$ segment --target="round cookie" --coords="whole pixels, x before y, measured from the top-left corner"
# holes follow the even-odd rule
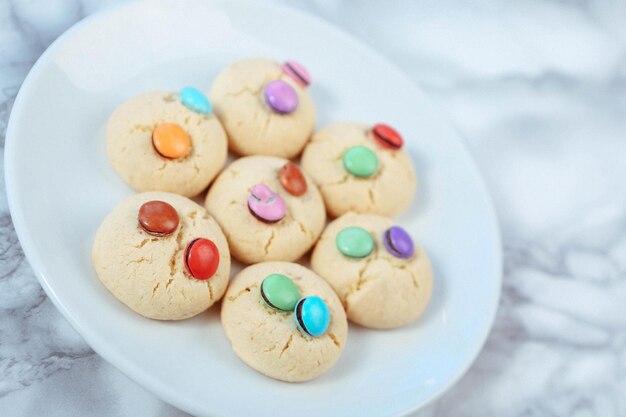
[[[208,214],[204,208],[182,196],[163,192],[148,192],[130,196],[120,203],[105,219],[97,231],[92,251],[92,262],[101,281],[114,296],[133,310],[145,317],[162,320],[178,320],[194,316],[204,311],[222,297],[228,284],[230,269],[230,257],[227,242],[219,226]],[[207,247],[219,254],[204,262]],[[213,246],[205,240],[194,240],[202,237],[213,242]],[[201,273],[206,271],[208,266],[209,279]],[[192,278],[192,273],[202,279]],[[164,202],[145,204],[153,201]]]
[[[346,341],[348,328],[345,313],[337,296],[326,282],[311,271],[298,264],[283,262],[266,262],[247,267],[233,279],[223,300],[221,314],[222,325],[235,353],[248,365],[258,371],[273,378],[289,382],[304,381],[315,378],[330,369],[340,356]],[[330,313],[330,323],[322,336],[314,337],[299,331],[292,311],[278,311],[268,306],[261,295],[261,286],[266,276],[279,273],[291,279],[296,286],[301,297],[318,296],[324,301]]]
[[[270,155],[291,158],[299,154],[310,137],[315,125],[316,114],[314,105],[307,89],[310,78],[304,68],[291,61],[282,65],[274,61],[265,59],[249,59],[236,62],[224,69],[215,79],[211,89],[210,95],[214,108],[228,135],[230,149],[240,155]],[[294,75],[294,66],[299,70]]]
[[[433,281],[431,266],[428,257],[420,247],[413,244],[409,236],[401,228],[393,227],[391,236],[384,233],[393,226],[392,220],[378,215],[347,213],[330,223],[323,233],[313,252],[311,261],[312,269],[329,283],[342,301],[349,320],[367,327],[382,329],[399,327],[414,321],[423,313],[431,297]]]
[[[310,177],[296,165],[284,159],[268,156],[251,156],[237,159],[221,173],[210,188],[206,198],[205,205],[210,214],[217,220],[228,240],[233,257],[247,264],[265,261],[296,261],[312,247],[324,228],[326,215],[322,197]],[[255,199],[252,194],[256,191],[260,192],[259,199]],[[285,216],[276,221],[281,214]]]
[[[416,177],[409,155],[401,149],[401,137],[392,129],[397,136],[390,136],[388,130],[384,130],[386,141],[390,137],[400,141],[391,145],[375,138],[373,126],[354,123],[336,123],[326,127],[315,133],[303,153],[301,161],[302,166],[312,177],[317,184],[323,196],[329,216],[337,217],[349,211],[393,216],[408,208],[414,196],[416,185]],[[387,125],[375,125],[385,127],[390,129]]]
[[[200,194],[225,165],[227,154],[227,140],[225,132],[216,116],[210,113],[210,105],[207,100],[202,107],[198,100],[207,98],[197,90],[187,87],[179,93],[165,92],[151,92],[134,97],[118,107],[109,118],[106,135],[108,156],[113,166],[120,176],[133,188],[138,191],[167,191],[190,197]],[[195,91],[199,96],[188,96],[189,91]]]

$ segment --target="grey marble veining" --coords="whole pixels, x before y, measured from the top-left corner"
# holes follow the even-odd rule
[[[485,1],[395,2],[317,0],[286,2],[344,27],[405,69],[450,119],[476,159],[493,197],[503,231],[505,262],[503,294],[494,329],[477,361],[459,383],[435,403],[418,412],[417,416],[613,417],[626,415],[626,24],[626,3],[622,1]],[[186,415],[149,394],[95,354],[61,316],[44,293],[24,257],[11,222],[1,174],[0,217],[0,416],[171,416]],[[0,0],[0,147],[3,153],[7,119],[18,88],[35,60],[56,37],[77,20],[120,1],[70,0]]]

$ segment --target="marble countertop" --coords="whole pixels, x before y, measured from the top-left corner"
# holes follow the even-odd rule
[[[415,416],[516,416],[597,417],[626,415],[626,24],[626,2],[616,0],[440,1],[357,2],[325,0],[286,2],[344,27],[403,68],[447,115],[477,160],[492,195],[502,227],[505,261],[503,294],[494,328],[478,360],[454,388]],[[153,396],[97,356],[49,302],[24,256],[10,220],[4,188],[4,177],[0,177],[0,416],[186,416]],[[119,2],[88,0],[0,0],[0,150],[3,154],[6,125],[16,93],[31,66],[50,43],[78,19]]]

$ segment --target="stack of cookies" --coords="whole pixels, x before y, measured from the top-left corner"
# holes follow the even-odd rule
[[[200,314],[221,299],[221,323],[235,353],[249,366],[271,377],[286,381],[306,381],[323,374],[338,360],[347,340],[348,321],[377,330],[400,327],[416,320],[424,312],[432,292],[432,274],[428,257],[407,232],[390,218],[408,208],[415,194],[416,178],[412,162],[403,148],[403,137],[386,124],[335,123],[315,132],[316,112],[309,90],[311,78],[307,70],[294,60],[281,64],[267,59],[239,60],[222,71],[214,80],[209,97],[194,87],[184,87],[178,92],[151,92],[132,98],[118,107],[110,117],[107,130],[107,152],[114,169],[138,193],[121,202],[100,224],[93,247],[93,264],[102,283],[118,300],[145,317],[161,320],[181,320]],[[248,266],[230,279],[231,257]],[[208,188],[203,206],[193,200]],[[310,252],[310,264],[297,263]],[[227,165],[228,151],[237,158]]]

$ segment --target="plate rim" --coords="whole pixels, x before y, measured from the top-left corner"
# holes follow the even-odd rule
[[[14,228],[22,249],[29,264],[46,294],[65,319],[95,352],[122,373],[158,398],[183,411],[195,414],[203,414],[203,410],[198,409],[180,400],[165,386],[116,351],[115,346],[83,326],[62,302],[48,281],[45,263],[36,249],[32,237],[27,231],[26,221],[20,208],[18,179],[15,168],[16,138],[13,132],[17,120],[22,112],[24,92],[30,90],[44,63],[48,61],[48,57],[75,32],[97,20],[104,19],[109,15],[123,12],[123,9],[135,7],[150,7],[160,3],[147,0],[141,0],[107,7],[89,15],[74,24],[54,40],[38,58],[21,84],[12,107],[6,130],[4,152],[4,172],[8,206]],[[468,165],[468,169],[474,174],[480,194],[486,206],[487,214],[493,225],[493,235],[489,237],[495,244],[495,258],[493,262],[496,280],[494,301],[488,316],[488,324],[477,338],[479,340],[464,366],[459,368],[454,377],[444,384],[428,398],[392,416],[404,416],[413,413],[437,400],[459,381],[474,363],[482,350],[494,325],[501,298],[503,279],[503,251],[501,230],[494,204],[481,173],[466,144],[456,132],[455,139],[459,145]],[[278,10],[296,15],[300,18],[312,21],[316,24],[340,33],[354,43],[367,51],[378,59],[385,61],[399,76],[419,90],[424,90],[393,62],[377,50],[343,28],[312,14],[283,4],[271,3],[263,3],[262,8]],[[452,125],[446,112],[425,94],[425,100],[448,125]],[[250,0],[231,0],[229,4],[245,5]],[[223,2],[211,0],[210,2],[219,6]],[[212,413],[216,417],[223,416]]]

